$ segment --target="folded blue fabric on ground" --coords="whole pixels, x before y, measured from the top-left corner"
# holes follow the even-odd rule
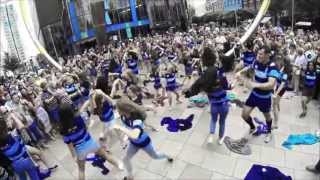
[[[268,166],[263,166],[255,164],[254,164],[246,176],[244,180],[291,180],[293,179],[289,176],[287,176],[285,175],[276,168]]]
[[[173,132],[184,131],[189,129],[192,128],[192,122],[194,118],[194,114],[191,114],[190,116],[185,119],[175,119],[171,117],[164,117],[161,121],[161,126],[167,125],[167,129],[169,132]]]
[[[286,141],[283,142],[282,146],[286,148],[291,150],[293,145],[302,145],[300,144],[306,145],[310,145],[315,144],[319,142],[320,142],[320,137],[317,137],[316,135],[309,133],[305,134],[295,135],[289,135],[289,136]]]

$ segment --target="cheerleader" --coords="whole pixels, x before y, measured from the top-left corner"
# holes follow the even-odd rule
[[[280,102],[281,98],[284,94],[286,91],[288,84],[288,76],[286,72],[286,69],[284,65],[283,56],[281,55],[277,55],[276,58],[277,59],[276,62],[277,69],[281,71],[279,71],[279,76],[277,79],[277,83],[275,87],[273,96],[272,105],[273,112],[274,118],[274,123],[273,128],[276,129],[278,128],[279,115],[280,107]]]
[[[167,71],[164,76],[166,80],[166,90],[169,101],[169,105],[172,106],[172,94],[175,94],[176,96],[176,102],[179,104],[183,103],[179,100],[179,96],[180,97],[177,91],[178,86],[176,80],[176,68],[173,66],[167,68]]]
[[[302,112],[299,117],[302,118],[306,116],[307,112],[307,104],[312,100],[314,93],[316,85],[316,71],[314,63],[311,61],[307,63],[307,68],[304,74],[304,86],[302,94],[302,102],[301,100],[302,108]]]
[[[121,117],[122,121],[125,125],[125,127],[117,125],[113,127],[119,130],[126,134],[129,138],[130,143],[128,147],[126,155],[124,159],[124,163],[128,174],[124,179],[133,179],[132,167],[131,160],[134,156],[140,149],[146,152],[150,156],[154,159],[166,159],[170,162],[174,162],[172,158],[164,154],[162,154],[156,151],[155,150],[151,141],[150,137],[146,131],[144,131],[144,124],[143,122],[146,118],[146,112],[140,108],[140,107],[126,99],[121,98],[116,104],[116,107]]]
[[[97,115],[102,123],[104,124],[102,132],[100,136],[100,140],[102,144],[106,149],[107,147],[111,149],[114,142],[114,136],[117,135],[121,141],[120,134],[116,134],[117,132],[113,131],[113,127],[116,122],[115,116],[113,111],[114,101],[107,95],[102,91],[98,89],[96,89],[92,95],[92,98],[82,106],[80,112],[83,112],[90,108],[90,112],[94,115]],[[89,127],[93,126],[94,121],[91,121]]]
[[[79,177],[80,180],[85,180],[85,166],[86,158],[88,154],[93,153],[105,159],[120,169],[122,169],[123,164],[119,162],[112,156],[106,153],[102,147],[97,143],[95,141],[88,132],[83,120],[79,113],[75,112],[74,108],[70,104],[66,103],[60,103],[60,109],[59,116],[64,120],[60,122],[61,128],[61,133],[63,137],[64,142],[67,144],[73,158],[77,160]]]
[[[151,76],[153,79],[153,83],[154,83],[153,87],[154,87],[156,93],[155,94],[155,100],[152,102],[156,105],[160,104],[161,106],[165,106],[164,105],[163,101],[166,99],[165,94],[165,90],[162,86],[161,82],[161,78],[159,70],[159,66],[155,66],[152,68],[152,72]],[[162,91],[161,93],[159,92]]]
[[[128,58],[126,62],[126,66],[127,68],[132,70],[133,73],[137,75],[139,74],[138,59],[138,58],[135,52],[130,51],[128,54]]]
[[[79,108],[81,105],[82,98],[80,89],[76,83],[75,78],[78,82],[79,78],[75,75],[71,75],[67,74],[67,75],[63,81],[62,83],[65,90],[69,96],[72,101],[73,105],[75,109]]]
[[[200,78],[192,85],[190,89],[184,92],[187,99],[188,98],[198,94],[202,91],[206,92],[210,102],[211,106],[211,116],[210,133],[208,139],[208,143],[212,143],[215,132],[216,127],[216,123],[219,116],[219,138],[218,142],[220,145],[223,143],[225,130],[225,123],[229,110],[229,105],[226,90],[231,89],[225,76],[222,69],[215,67],[215,63],[217,58],[214,52],[209,48],[205,48],[203,53],[202,60],[204,65],[208,67],[208,68]]]
[[[0,120],[0,130],[1,128],[0,137],[0,153],[1,153],[5,156],[11,161],[11,165],[16,174],[18,175],[20,180],[27,180],[26,172],[30,178],[30,179],[35,180],[39,180],[48,177],[51,173],[49,169],[46,170],[45,176],[42,176],[42,174],[40,174],[40,170],[39,168],[32,159],[28,152],[26,145],[23,142],[19,137],[11,135],[8,130],[7,124],[4,120]]]

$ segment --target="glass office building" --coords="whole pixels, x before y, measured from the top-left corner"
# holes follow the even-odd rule
[[[99,12],[93,12],[91,8],[94,3],[99,3],[99,1],[93,2],[90,4],[88,0],[67,0],[68,9],[72,28],[72,37],[70,40],[75,43],[84,39],[95,37],[96,33],[96,27],[104,26],[106,34],[107,33],[120,35],[124,35],[128,38],[132,38],[136,33],[136,28],[146,26],[150,24],[145,6],[145,0],[105,0],[100,4],[104,7],[98,7]]]

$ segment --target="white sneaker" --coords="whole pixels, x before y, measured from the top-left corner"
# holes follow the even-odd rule
[[[273,134],[270,133],[266,134],[264,142],[267,143],[269,143],[272,139],[272,135]]]
[[[224,137],[220,138],[219,137],[218,144],[221,145],[222,145],[224,141]]]
[[[212,134],[210,134],[207,140],[207,142],[210,143],[208,144],[213,143],[214,135]]]

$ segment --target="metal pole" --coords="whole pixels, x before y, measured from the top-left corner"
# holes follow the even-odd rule
[[[51,29],[51,25],[49,25],[48,28],[50,36],[50,39],[53,45],[53,46],[57,60],[58,60],[58,55],[55,45],[53,38]]]
[[[295,12],[295,0],[292,0],[292,26],[291,27],[293,32],[294,28],[294,24]]]
[[[237,14],[237,10],[235,10],[235,17],[236,25],[236,29],[238,29],[238,21]]]

